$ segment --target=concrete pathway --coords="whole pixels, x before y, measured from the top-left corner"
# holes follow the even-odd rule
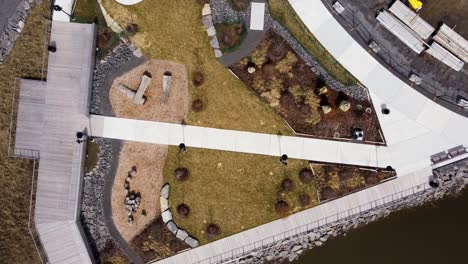
[[[252,18],[252,10],[250,6],[249,10],[251,10],[250,21],[245,22],[250,25],[246,36],[240,47],[236,51],[229,53],[225,54],[219,59],[222,64],[227,67],[238,62],[243,58],[249,55],[258,45],[263,39],[266,33],[264,29],[264,24],[265,16],[261,16],[260,14],[256,14],[262,9],[257,7],[260,7],[257,5],[255,9],[255,16],[256,17]],[[265,5],[265,0],[254,0],[251,4],[261,4]],[[265,10],[262,11],[265,12]]]
[[[249,132],[200,127],[158,122],[90,115],[89,132],[92,136],[165,145],[178,145],[183,143],[190,147],[266,155],[281,157],[282,154],[286,154],[291,158],[343,164],[349,164],[374,167],[388,167],[391,163],[386,147],[367,144],[353,143],[319,139],[298,137],[282,136]]]

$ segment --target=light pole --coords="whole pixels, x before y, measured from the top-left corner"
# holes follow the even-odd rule
[[[69,16],[72,21],[73,21],[75,20],[75,16],[72,15],[64,11],[62,7],[58,5],[54,5],[53,8],[55,11],[60,12],[60,11],[64,13]]]

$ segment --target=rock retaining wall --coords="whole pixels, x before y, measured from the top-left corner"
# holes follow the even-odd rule
[[[22,31],[26,21],[27,16],[31,13],[33,7],[37,4],[41,4],[43,0],[23,0],[18,6],[16,10],[10,17],[7,23],[7,25],[4,31],[0,33],[0,64],[4,63],[8,54],[10,53],[17,39]]]
[[[223,259],[218,263],[237,263],[241,264],[254,263],[262,263],[268,261],[295,261],[305,250],[324,245],[323,244],[329,239],[336,236],[345,234],[350,230],[370,223],[387,216],[393,212],[404,209],[416,207],[442,198],[447,195],[456,194],[460,192],[468,182],[468,159],[452,164],[436,170],[435,177],[439,179],[441,183],[438,188],[428,188],[410,195],[345,218],[329,223],[307,231],[292,231],[290,235],[284,234],[285,238],[262,246],[262,243],[255,243],[259,245],[256,249],[247,252],[232,259]]]
[[[188,234],[188,232],[180,228],[179,229],[173,219],[172,214],[169,207],[169,202],[168,202],[170,190],[170,186],[167,182],[162,188],[160,194],[160,200],[162,216],[163,221],[166,225],[170,232],[174,234],[179,239],[183,241],[187,244],[192,248],[197,247],[199,244],[198,240]]]

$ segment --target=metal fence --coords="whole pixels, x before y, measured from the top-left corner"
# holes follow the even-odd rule
[[[372,35],[367,28],[363,25],[361,23],[347,3],[340,1],[340,4],[346,9],[340,14],[334,11],[333,5],[337,0],[316,0],[318,1],[322,1],[332,14],[336,17],[338,22],[350,32],[353,37],[362,45],[366,46],[373,42],[377,43],[381,50],[377,53],[372,53],[376,59],[390,71],[411,86],[427,97],[437,102],[445,107],[457,112],[465,116],[468,116],[468,110],[456,104],[457,96],[458,95],[450,96],[444,93],[446,89],[440,85],[441,81],[432,78],[422,77],[423,81],[419,86],[409,81],[409,77],[414,71],[410,64],[402,64],[400,60],[395,60],[394,58],[400,55],[390,51],[374,39]]]
[[[197,264],[204,264],[227,263],[233,262],[246,256],[252,252],[260,250],[267,250],[274,244],[295,236],[303,236],[321,227],[332,225],[337,222],[344,219],[353,218],[357,216],[373,210],[385,207],[402,199],[421,192],[431,188],[428,183],[424,183],[379,199],[338,213],[318,220],[315,220],[310,223],[275,235],[234,249],[211,257],[197,262]]]

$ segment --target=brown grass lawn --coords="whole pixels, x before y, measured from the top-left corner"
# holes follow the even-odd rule
[[[0,66],[0,86],[1,90],[0,97],[0,166],[0,188],[2,192],[0,199],[1,208],[0,213],[0,263],[39,263],[39,259],[27,229],[29,204],[29,198],[31,183],[32,167],[30,162],[18,159],[12,159],[7,156],[8,138],[14,78],[41,77],[41,72],[45,35],[45,19],[48,15],[48,2],[44,1],[42,5],[35,7],[32,14],[28,18],[25,26],[12,51],[4,64]]]
[[[282,217],[275,211],[275,204],[280,199],[286,200],[290,206],[290,214],[305,209],[299,206],[298,198],[300,194],[306,193],[310,195],[311,201],[310,207],[318,203],[316,189],[314,183],[303,184],[299,179],[298,173],[301,169],[310,167],[307,161],[295,160],[290,160],[288,166],[282,165],[277,157],[201,149],[190,148],[187,152],[181,154],[180,166],[188,168],[190,172],[189,178],[184,182],[175,181],[174,171],[179,165],[177,157],[178,147],[169,147],[168,157],[164,171],[164,181],[171,183],[170,206],[177,225],[189,231],[189,233],[198,238],[202,244],[210,242],[205,233],[207,224],[214,223],[220,226],[221,233],[216,239],[231,235],[277,219]],[[189,217],[185,219],[178,216],[176,209],[180,203],[186,203],[191,209]],[[295,187],[293,191],[284,192],[280,189],[281,182],[287,177],[293,180]]]
[[[189,81],[190,96],[192,101],[199,99],[204,102],[204,108],[201,112],[190,111],[186,120],[188,124],[193,125],[276,134],[280,132],[291,136],[292,132],[278,115],[271,110],[268,105],[262,103],[251,90],[233,76],[217,61],[209,44],[209,39],[201,22],[201,12],[202,6],[197,1],[177,0],[165,1],[161,0],[145,1],[133,6],[124,7],[113,0],[104,0],[103,4],[116,21],[123,27],[130,23],[137,23],[140,31],[130,38],[141,48],[146,56],[157,59],[175,61],[186,65],[190,79],[194,71],[201,71],[204,75],[204,84],[197,88]]]
[[[455,31],[464,37],[468,39],[468,21],[467,17],[468,11],[468,1],[464,0],[446,0],[442,1],[434,0],[425,0],[423,7],[419,13],[423,18],[433,26],[437,28],[441,22],[446,23],[450,28],[455,26]]]
[[[282,26],[286,28],[291,34],[320,64],[331,76],[345,85],[353,85],[357,83],[357,80],[342,66],[337,62],[334,58],[321,44],[309,31],[294,11],[287,0],[268,0],[270,11],[273,18],[280,22]]]

